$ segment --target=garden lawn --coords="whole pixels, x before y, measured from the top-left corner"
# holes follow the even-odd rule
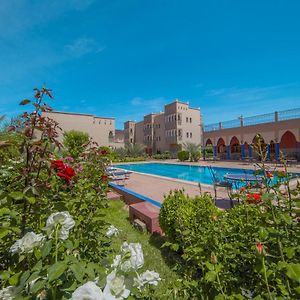
[[[134,228],[129,221],[128,215],[129,217],[128,207],[120,200],[114,200],[109,202],[109,206],[106,210],[105,222],[113,225],[120,230],[119,236],[111,238],[113,251],[110,257],[111,263],[115,255],[119,254],[121,245],[125,240],[129,243],[141,243],[143,251],[145,263],[140,273],[147,270],[158,272],[162,280],[154,290],[156,291],[152,295],[151,299],[167,299],[167,287],[174,287],[176,279],[179,279],[177,274],[172,269],[174,257],[171,253],[169,254],[167,249],[163,249],[163,252],[160,248],[164,241],[162,237],[157,234],[153,235],[147,232],[143,233]]]

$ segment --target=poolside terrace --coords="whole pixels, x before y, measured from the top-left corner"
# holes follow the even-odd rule
[[[165,196],[172,190],[184,189],[187,194],[192,197],[200,194],[198,183],[182,180],[154,175],[138,173],[135,172],[131,174],[129,179],[125,181],[125,188],[161,203],[163,202]],[[232,168],[255,169],[255,164],[239,161],[235,162],[221,161],[201,161],[192,163],[190,162],[179,162],[176,160],[167,160],[163,163],[181,164],[197,166],[207,166],[211,165],[217,167]],[[218,188],[216,205],[223,210],[231,207],[230,201],[227,192],[225,188]],[[213,186],[208,184],[201,184],[201,189],[202,193],[207,192],[211,193],[213,196]],[[289,171],[299,173],[300,171],[300,165],[296,165],[288,169]],[[269,163],[268,166],[272,169],[276,167],[276,164]],[[282,166],[276,169],[283,170]],[[158,161],[150,161],[154,163]]]

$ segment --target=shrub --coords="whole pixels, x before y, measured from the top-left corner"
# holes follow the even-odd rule
[[[168,151],[163,152],[165,153],[160,154],[158,153],[153,155],[152,158],[155,159],[162,160],[171,159],[172,157],[170,152]]]
[[[190,160],[191,161],[195,162],[199,160],[201,156],[201,146],[200,144],[188,143],[184,143],[184,149],[189,152],[189,156]]]
[[[181,161],[185,161],[189,159],[189,152],[184,150],[180,151],[177,153],[177,155],[179,160]]]
[[[82,153],[84,149],[84,145],[88,143],[89,139],[89,135],[86,133],[79,131],[75,130],[71,130],[69,131],[64,133],[63,143],[69,155],[70,155],[74,158],[78,158],[81,153]]]
[[[295,210],[297,198],[300,191],[300,187],[292,193],[294,198],[282,194],[275,185],[271,187],[267,185],[267,178],[271,175],[267,172],[261,193],[252,194],[245,189],[239,193],[239,197],[243,199],[242,203],[227,211],[222,211],[216,208],[210,196],[206,194],[193,198],[184,195],[183,191],[173,192],[166,197],[161,209],[159,219],[161,227],[166,235],[167,241],[164,245],[177,253],[180,257],[177,268],[184,279],[182,282],[180,296],[184,299],[184,295],[188,294],[190,299],[199,298],[241,299],[247,295],[252,298],[261,297],[270,299],[281,298],[295,299],[299,297],[298,283],[300,279],[300,265],[298,259],[300,253],[299,244],[300,240],[299,211]]]

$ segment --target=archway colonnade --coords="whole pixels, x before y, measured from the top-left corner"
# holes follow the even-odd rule
[[[287,159],[300,160],[300,141],[297,141],[296,135],[291,130],[286,130],[280,134],[278,139],[259,133],[259,132],[254,135],[249,135],[243,138],[238,135],[213,137],[215,138],[207,137],[204,146],[207,147],[211,145],[213,149],[214,158],[233,160],[260,159],[257,149],[257,145],[260,143],[262,149],[267,160],[273,160],[280,161],[280,151]]]

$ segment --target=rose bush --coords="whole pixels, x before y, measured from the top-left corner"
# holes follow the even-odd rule
[[[177,270],[183,279],[179,282],[179,299],[199,299],[203,298],[214,299],[251,299],[298,299],[300,295],[300,266],[299,262],[300,252],[299,244],[300,240],[299,205],[300,184],[292,190],[289,186],[290,175],[287,170],[278,172],[265,172],[265,168],[263,164],[258,172],[263,178],[263,183],[258,186],[244,185],[235,196],[239,198],[242,203],[227,211],[222,211],[215,207],[212,197],[208,193],[194,198],[187,197],[183,191],[172,192],[165,198],[160,213],[160,224],[166,235],[167,241],[164,246],[171,249],[178,258]],[[272,184],[269,178],[274,178]]]
[[[134,279],[137,275],[135,266],[142,267],[141,250],[138,245],[127,245],[121,253],[122,262],[130,261],[130,269],[126,275],[117,268],[111,268],[107,259],[112,250],[110,239],[119,232],[114,226],[110,227],[110,236],[105,235],[108,225],[103,220],[107,204],[106,195],[108,187],[106,168],[108,162],[107,153],[91,140],[84,144],[77,158],[62,157],[63,149],[58,139],[59,124],[42,114],[52,109],[45,103],[45,97],[53,98],[50,89],[35,89],[32,113],[26,112],[10,126],[7,135],[18,133],[19,141],[14,151],[18,150],[18,155],[1,157],[2,161],[0,172],[0,299],[80,299],[81,295],[92,296],[97,294],[96,299],[120,299],[129,295],[127,290],[132,289],[131,294],[141,292],[133,286]],[[21,102],[22,107],[32,102],[27,99]],[[128,276],[132,285],[124,287]],[[106,279],[106,286],[102,281]]]

